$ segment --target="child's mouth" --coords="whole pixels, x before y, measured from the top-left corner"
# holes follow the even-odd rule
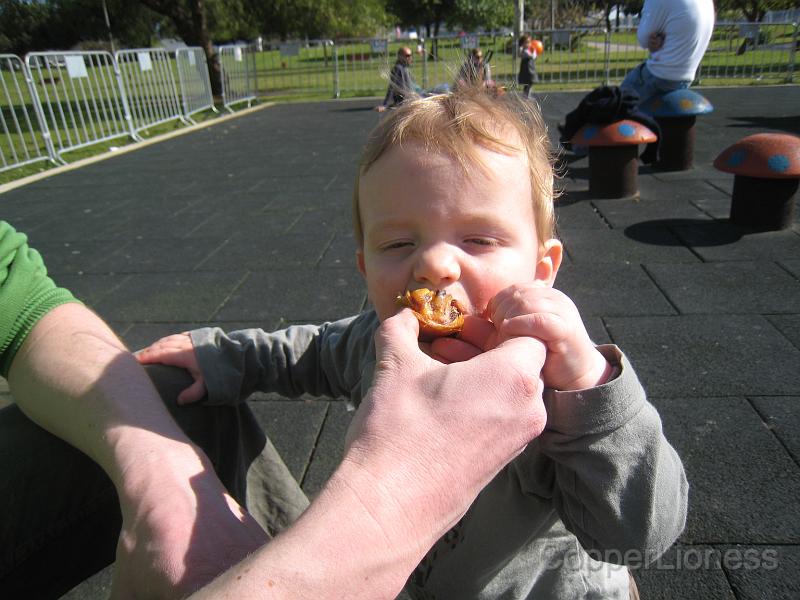
[[[444,290],[430,290],[426,288],[414,289],[397,296],[396,302],[401,306],[410,308],[414,313],[420,325],[420,341],[430,341],[437,337],[451,336],[458,334],[463,326],[465,311],[459,302]]]

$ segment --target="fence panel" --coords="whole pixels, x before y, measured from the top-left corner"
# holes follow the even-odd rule
[[[334,75],[335,69],[334,46],[330,40],[308,40],[304,41],[287,41],[262,44],[261,50],[256,53],[256,64],[260,92],[270,95],[309,94],[335,95]]]
[[[178,74],[183,115],[186,119],[191,120],[191,115],[209,109],[217,112],[214,104],[205,52],[199,47],[190,47],[176,49],[176,61]]]
[[[0,172],[40,161],[56,160],[49,143],[48,133],[38,113],[38,105],[34,100],[30,88],[30,78],[21,59],[15,55],[0,54],[0,136]]]
[[[101,51],[83,52],[66,51],[62,52],[34,52],[26,55],[25,62],[31,77],[31,90],[35,101],[40,104],[42,118],[50,135],[55,155],[60,159],[62,153],[123,136],[129,135],[136,138],[115,61],[110,53]]]
[[[761,83],[783,83],[792,81],[795,61],[795,48],[797,41],[797,23],[716,23],[710,45],[705,54],[697,77],[702,80],[712,79],[723,83],[725,79],[732,82],[743,79],[755,80]]]
[[[232,112],[232,105],[243,102],[247,102],[249,106],[256,97],[256,66],[254,49],[249,46],[240,45],[219,46],[219,58],[221,67],[223,104],[226,109]]]
[[[173,68],[173,62],[168,52],[164,49],[128,49],[117,51],[115,55],[133,124],[133,129],[136,133],[156,125],[179,119],[184,120],[181,110]]]

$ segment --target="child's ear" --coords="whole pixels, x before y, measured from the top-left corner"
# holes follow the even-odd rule
[[[366,277],[365,261],[363,249],[359,248],[356,251],[357,267],[362,276]]]
[[[553,285],[559,268],[561,264],[563,255],[563,244],[558,240],[554,238],[544,242],[542,252],[536,266],[535,279],[543,283],[549,287]]]

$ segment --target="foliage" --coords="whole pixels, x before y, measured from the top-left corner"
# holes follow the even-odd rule
[[[53,0],[46,2],[29,2],[21,0],[0,0],[0,52],[10,52],[21,55],[33,50],[68,49],[80,44],[109,40],[108,31],[100,2],[96,0]],[[159,16],[137,4],[120,0],[106,0],[116,46],[149,46],[152,33],[164,21]]]
[[[513,2],[506,0],[455,0],[455,9],[452,17],[447,20],[449,25],[458,25],[467,31],[474,31],[481,29],[488,31],[497,30],[504,27],[508,27],[513,23],[514,13]]]
[[[274,0],[270,3],[257,0],[245,0],[261,34],[278,36],[282,38],[299,37],[314,39],[371,36],[390,25],[383,0]]]
[[[715,0],[716,7],[720,11],[734,11],[742,16],[749,21],[753,22],[762,20],[767,11],[772,10],[783,10],[787,9],[798,8],[800,5],[796,0]]]

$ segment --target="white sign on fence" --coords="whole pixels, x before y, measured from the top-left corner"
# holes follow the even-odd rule
[[[388,41],[385,39],[370,39],[371,52],[383,54],[387,52],[388,46]]]
[[[480,44],[479,41],[479,34],[466,34],[461,37],[461,42],[460,44],[462,49],[471,49],[478,48]]]
[[[153,67],[150,55],[148,52],[137,52],[138,63],[142,72],[151,71]]]
[[[298,56],[300,52],[300,43],[286,43],[284,44],[280,44],[279,49],[281,56]]]
[[[68,76],[73,79],[88,77],[88,74],[83,56],[65,56],[64,58]]]

